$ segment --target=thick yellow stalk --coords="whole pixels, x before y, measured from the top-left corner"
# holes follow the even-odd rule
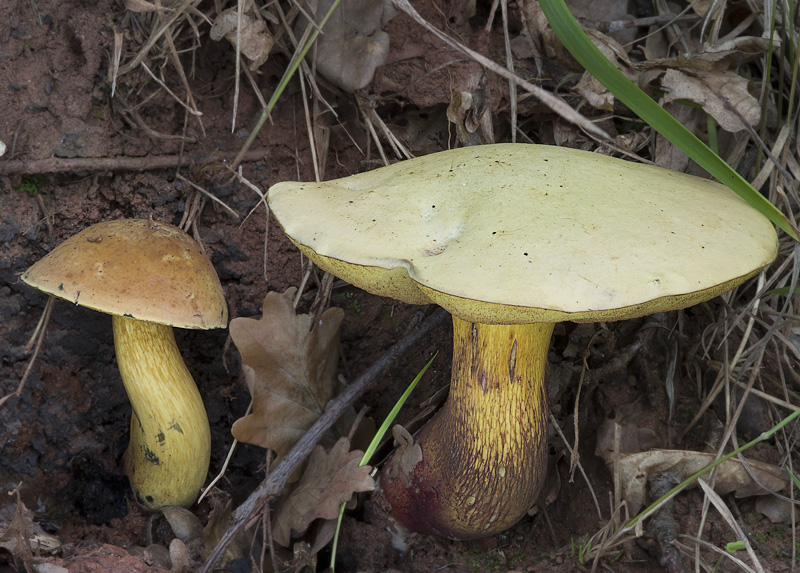
[[[450,395],[444,407],[417,435],[416,440],[421,449],[422,459],[410,468],[394,459],[384,471],[381,484],[386,498],[392,505],[392,515],[409,530],[459,539],[469,539],[496,534],[515,524],[533,504],[543,481],[546,468],[546,436],[548,415],[544,373],[553,324],[511,325],[487,325],[470,323],[454,317],[454,349]]]
[[[137,502],[147,509],[157,510],[166,505],[189,506],[195,501],[206,479],[210,457],[210,431],[206,413],[200,394],[179,353],[171,327],[118,316],[113,316],[113,327],[117,361],[132,408],[130,443],[125,456],[124,467]]]

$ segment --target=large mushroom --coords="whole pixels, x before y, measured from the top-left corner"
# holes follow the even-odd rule
[[[290,239],[321,268],[369,292],[415,304],[437,303],[453,314],[454,342],[450,396],[440,412],[416,435],[417,456],[397,456],[382,469],[381,485],[396,520],[408,529],[458,539],[478,538],[501,532],[518,521],[534,503],[544,475],[548,411],[544,379],[547,352],[554,325],[561,321],[587,322],[620,320],[694,305],[725,292],[754,275],[777,256],[777,236],[770,222],[723,185],[693,176],[577,150],[538,145],[500,144],[445,151],[337,180],[320,183],[281,182],[269,189],[270,209]]]
[[[96,224],[66,240],[24,273],[21,280],[37,289],[85,307],[111,314],[117,360],[124,385],[132,405],[131,436],[123,464],[136,500],[145,509],[156,510],[168,505],[189,506],[195,501],[206,479],[210,457],[210,428],[201,396],[178,350],[172,327],[195,329],[224,328],[227,324],[227,307],[217,274],[198,244],[179,228],[163,223],[144,220],[117,220]]]

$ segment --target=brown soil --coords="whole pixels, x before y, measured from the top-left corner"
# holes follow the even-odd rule
[[[238,106],[237,132],[231,133],[234,57],[231,45],[204,40],[184,63],[194,71],[189,83],[203,117],[185,119],[184,109],[163,90],[136,73],[117,89],[132,103],[137,96],[139,118],[158,133],[184,136],[187,141],[149,136],[111,93],[107,79],[115,32],[123,32],[126,49],[137,50],[142,39],[119,3],[103,0],[53,2],[11,0],[0,5],[0,137],[9,148],[0,162],[0,397],[14,392],[31,358],[27,346],[47,299],[21,282],[18,275],[62,241],[95,222],[121,218],[152,218],[176,224],[199,197],[174,169],[147,169],[152,158],[182,154],[195,158],[216,152],[236,155],[262,109],[244,80]],[[0,406],[0,491],[10,492],[18,486],[23,501],[43,530],[58,537],[63,546],[40,557],[71,571],[157,571],[152,558],[132,548],[148,546],[150,529],[163,531],[154,541],[167,545],[170,537],[129,501],[120,463],[128,435],[129,405],[116,369],[109,317],[65,302],[56,302],[43,347],[21,395]],[[693,414],[689,410],[670,422],[663,390],[652,386],[665,372],[666,334],[655,336],[629,366],[591,384],[580,402],[581,460],[601,506],[602,520],[580,473],[571,482],[565,457],[557,463],[559,494],[547,508],[501,535],[471,543],[412,536],[406,553],[397,552],[367,496],[344,519],[338,557],[339,571],[572,571],[580,569],[574,543],[598,530],[609,518],[610,473],[594,454],[594,428],[621,405],[648,399],[651,426],[661,438],[660,447],[702,447],[702,431],[691,444],[668,443]],[[180,172],[240,214],[237,219],[211,201],[202,202],[195,227],[223,283],[232,316],[258,316],[266,292],[299,285],[303,272],[299,255],[258,204],[259,197],[220,166],[198,160]],[[444,113],[452,92],[470,85],[482,69],[443,46],[404,16],[397,16],[387,27],[393,52],[369,89],[379,116],[399,132],[410,133],[423,117],[426,135],[407,140],[416,155],[447,148],[451,139]],[[232,441],[230,427],[248,407],[249,396],[240,378],[241,362],[225,331],[179,331],[176,338],[206,404],[214,438],[210,476],[219,472]],[[371,364],[418,319],[418,309],[340,285],[331,300],[347,312],[342,334],[342,371],[350,381]],[[314,180],[299,85],[294,81],[257,137],[258,160],[243,163],[243,176],[263,191],[282,179]],[[446,325],[422,342],[380,378],[380,386],[358,401],[381,421],[410,380],[436,351],[441,354],[400,417],[401,424],[416,417],[422,404],[448,383],[449,329]],[[363,171],[377,156],[351,97],[322,84],[325,95],[336,107],[340,119],[321,118],[330,134],[330,151],[324,175],[327,179]],[[460,17],[460,1],[414,4],[433,25],[449,30],[477,50],[502,61],[502,27],[485,32],[486,6],[472,19]],[[550,357],[554,369],[564,364],[569,374],[551,408],[563,428],[570,428],[581,354],[595,328],[565,325],[557,330]],[[237,506],[263,479],[264,450],[240,444],[218,489]],[[614,571],[649,571],[661,569],[652,543],[628,543],[618,561],[604,563]],[[696,536],[702,496],[694,489],[678,497],[675,510],[680,532]],[[489,78],[498,140],[505,136],[508,112],[507,85]],[[268,98],[288,61],[278,50],[262,68],[257,81]],[[543,124],[538,140],[551,144],[559,121],[539,105],[526,104],[525,116]],[[712,510],[702,537],[720,546],[735,536]],[[705,314],[688,311],[682,345],[691,349],[699,338]],[[5,162],[49,160],[54,168],[43,173],[4,170]],[[771,528],[746,499],[738,503],[748,525],[761,533]],[[609,325],[618,335],[617,349],[635,336],[639,323]],[[611,345],[597,345],[589,364],[598,368],[614,356]],[[688,408],[697,406],[693,380],[687,376],[679,389]],[[101,170],[65,161],[108,157]],[[0,545],[0,569],[22,566]],[[211,509],[207,500],[193,510],[205,524]],[[786,557],[768,554],[761,557],[780,571]],[[113,162],[114,158],[140,159],[139,167]],[[328,549],[319,554],[319,571],[329,562]],[[178,77],[171,77],[170,89],[183,94]],[[550,78],[566,72],[549,61]],[[313,299],[313,291],[300,302],[304,311]],[[0,507],[13,503],[14,496],[3,496]],[[251,570],[247,558],[237,571]]]

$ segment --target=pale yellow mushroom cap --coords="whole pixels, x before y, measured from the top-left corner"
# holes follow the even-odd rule
[[[144,321],[184,328],[197,329],[224,328],[227,324],[227,306],[217,274],[198,244],[180,229],[166,223],[128,219],[103,222],[92,226],[66,240],[25,272],[21,277],[24,282],[42,291],[80,305],[113,315],[120,315]]]
[[[321,183],[280,182],[269,190],[268,200],[275,217],[291,240],[320,267],[370,292],[415,304],[436,303],[464,320],[492,324],[616,320],[689,306],[707,300],[736,286],[770,263],[777,254],[777,234],[769,221],[722,184],[689,175],[573,149],[539,145],[499,144],[463,148],[429,155],[349,177]]]

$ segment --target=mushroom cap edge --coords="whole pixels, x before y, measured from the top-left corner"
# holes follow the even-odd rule
[[[777,236],[771,222],[721,184],[685,174],[572,149],[540,145],[500,144],[450,150],[398,163],[369,172],[317,184],[286,182],[271,187],[268,197],[273,214],[292,241],[323,269],[372,293],[414,304],[436,303],[465,320],[488,323],[509,323],[616,320],[689,306],[717,296],[748,279],[773,260],[777,253]],[[491,229],[514,231],[524,242],[507,246]],[[525,262],[538,257],[540,267],[525,276]],[[519,230],[532,219],[537,221],[532,232]],[[492,204],[512,207],[506,213],[493,210]],[[495,255],[481,259],[497,243]],[[465,249],[470,240],[478,248]],[[504,258],[511,250],[517,259]]]

